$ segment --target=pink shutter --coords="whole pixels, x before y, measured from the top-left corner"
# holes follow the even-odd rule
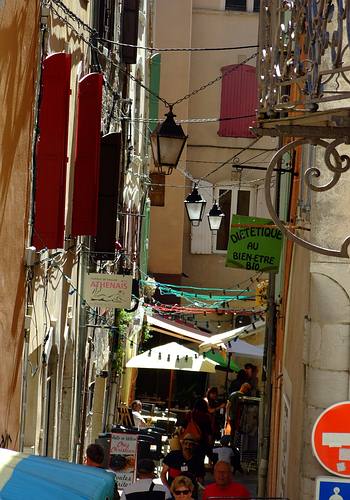
[[[233,70],[231,69],[237,65],[231,65],[222,68],[223,76],[222,82],[220,118],[223,119],[220,123],[218,135],[224,137],[253,137],[249,129],[253,122],[256,113],[258,97],[257,79],[255,67],[247,65],[240,66]],[[235,119],[229,120],[224,118],[234,118],[240,116],[247,116],[247,118]]]

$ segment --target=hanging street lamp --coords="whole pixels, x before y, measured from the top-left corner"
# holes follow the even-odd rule
[[[181,125],[176,124],[174,118],[175,116],[172,111],[172,106],[170,106],[169,112],[165,114],[166,118],[165,121],[159,124],[150,136],[152,152],[155,164],[160,173],[167,175],[171,174],[173,169],[177,167],[180,157],[188,137],[184,132]],[[164,169],[163,167],[168,167]]]
[[[217,203],[218,202],[214,202],[213,206],[210,210],[208,214],[208,220],[210,229],[213,233],[219,230],[222,220],[225,215]]]
[[[204,213],[206,202],[199,193],[196,185],[195,185],[192,192],[189,194],[184,202],[189,220],[193,226],[198,226],[202,220]]]

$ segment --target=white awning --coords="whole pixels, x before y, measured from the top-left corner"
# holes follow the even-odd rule
[[[159,316],[152,316],[147,313],[147,322],[152,330],[158,331],[161,333],[181,339],[191,341],[200,344],[206,342],[210,336],[206,333],[202,331],[180,323],[173,321],[165,319]]]
[[[257,333],[263,329],[265,329],[265,321],[259,320],[253,324],[228,331],[212,336],[204,341],[199,347],[199,352],[205,352],[213,348],[220,348],[226,350],[228,342],[246,334],[250,334]],[[234,350],[230,352],[235,352]]]

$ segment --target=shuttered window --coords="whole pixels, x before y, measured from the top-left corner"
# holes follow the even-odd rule
[[[35,213],[34,218],[33,245],[39,250],[45,248],[63,248],[66,182],[67,152],[70,85],[71,55],[64,53],[55,53],[44,59],[42,71],[42,78],[41,99],[39,113],[39,138],[36,149],[35,196]]]
[[[243,11],[250,10],[251,8],[248,4],[249,0],[226,0],[225,8],[226,10]],[[260,0],[253,0],[253,8],[254,12],[259,12],[260,8]]]
[[[121,145],[121,133],[111,133],[102,137],[101,141],[100,164],[99,189],[97,231],[95,251],[107,254],[104,256],[100,256],[101,259],[111,259],[109,254],[115,251],[116,228],[117,208],[117,194],[119,178]]]
[[[121,34],[120,39],[121,43],[129,45],[137,46],[138,35],[139,13],[139,0],[123,0],[122,14],[121,19]],[[137,51],[136,47],[125,46],[121,45],[120,48],[120,53],[121,61],[128,64],[135,64],[136,62]]]
[[[224,137],[246,137],[248,138],[253,136],[249,129],[255,118],[258,96],[258,88],[257,83],[256,68],[252,66],[246,65],[239,66],[235,65],[231,65],[222,68],[223,78],[222,78],[220,122],[218,135]],[[238,119],[236,117],[243,117]]]
[[[100,73],[91,73],[80,80],[78,90],[78,105],[75,162],[72,225],[72,236],[85,235],[96,236],[97,226],[97,214],[98,200],[100,156],[102,93],[103,75]]]

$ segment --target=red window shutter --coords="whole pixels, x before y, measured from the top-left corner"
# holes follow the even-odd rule
[[[72,221],[72,236],[85,235],[95,236],[97,231],[97,217],[98,199],[99,179],[101,128],[102,92],[103,76],[99,73],[91,73],[80,80],[78,90],[78,101],[77,124],[74,181],[73,206]]]
[[[106,255],[100,255],[99,259],[110,259],[110,253],[114,253],[115,249],[117,208],[117,198],[119,177],[120,165],[121,141],[121,133],[111,133],[102,137],[101,142],[100,165],[98,212],[97,232],[95,250]]]
[[[64,226],[66,179],[68,127],[70,86],[71,55],[64,53],[57,53],[49,56],[43,61],[41,98],[39,114],[39,138],[36,149],[35,203],[35,209],[33,239],[33,245],[39,250],[45,248],[63,248],[64,236]]]
[[[247,65],[238,66],[236,70],[231,70],[234,66],[230,65],[222,68],[223,77],[222,79],[221,102],[220,123],[218,135],[225,137],[253,137],[249,129],[253,122],[257,107],[258,97],[258,91],[256,71],[255,67]],[[248,116],[247,118],[227,120],[225,118],[239,117],[237,116]]]
[[[133,45],[137,45],[138,35],[139,13],[139,0],[124,0],[121,19],[121,37],[120,41],[124,44]],[[128,64],[136,64],[137,49],[135,47],[125,46],[120,46],[120,53],[121,61]]]

